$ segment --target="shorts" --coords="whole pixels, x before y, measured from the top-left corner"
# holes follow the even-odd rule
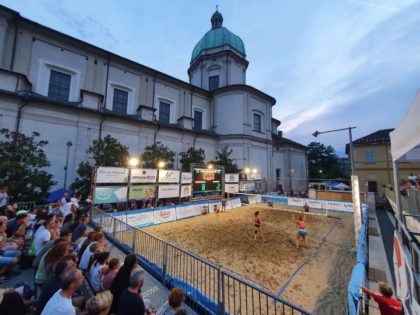
[[[14,261],[15,257],[19,255],[20,253],[20,251],[10,250],[5,250],[1,253],[0,258],[0,266],[4,266],[12,264]]]
[[[255,225],[255,229],[259,229],[260,228],[260,224],[255,224],[254,227]]]
[[[297,233],[299,236],[303,236],[302,237],[307,235],[309,233],[305,230],[298,230]]]

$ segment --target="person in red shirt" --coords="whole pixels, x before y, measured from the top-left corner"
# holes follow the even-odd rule
[[[393,292],[392,288],[387,284],[383,282],[379,282],[379,290],[380,294],[370,290],[365,287],[361,287],[362,291],[366,293],[366,294],[374,299],[378,304],[380,311],[381,315],[399,315],[403,314],[403,307],[401,301],[396,299],[392,298]]]

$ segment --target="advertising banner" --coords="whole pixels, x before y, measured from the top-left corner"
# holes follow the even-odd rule
[[[239,191],[242,192],[255,191],[255,183],[251,181],[243,181],[239,183]]]
[[[128,181],[128,169],[126,168],[114,167],[98,167],[96,173],[96,183],[127,183]]]
[[[128,214],[126,217],[128,225],[129,223],[131,226],[138,227],[145,226],[154,224],[154,211],[151,209],[147,209],[145,210],[141,210],[135,211],[137,213],[132,214]],[[123,221],[125,221],[123,217],[118,218]]]
[[[248,200],[250,205],[255,204],[257,203],[257,199],[256,196],[254,196],[248,195]]]
[[[192,182],[192,173],[190,172],[182,172],[181,175],[181,184],[191,184]]]
[[[154,214],[153,212],[154,218],[154,223],[156,224],[174,221],[176,220],[176,212],[175,208],[169,208],[165,209],[160,209],[154,210]]]
[[[131,183],[156,183],[157,179],[157,170],[153,169],[131,169],[130,182]]]
[[[191,196],[192,192],[192,190],[191,185],[183,185],[181,186],[181,190],[180,197],[182,198]]]
[[[228,193],[238,193],[239,191],[239,184],[225,184],[225,192]]]
[[[129,199],[142,199],[155,198],[156,196],[156,186],[154,185],[139,185],[137,186],[131,186],[129,189]]]
[[[225,183],[238,183],[239,181],[239,174],[231,173],[226,173],[225,176]]]
[[[236,198],[238,199],[231,200],[231,206],[232,208],[236,208],[241,207],[241,203],[240,198]]]
[[[94,204],[101,204],[112,203],[123,202],[127,201],[127,186],[121,187],[110,186],[107,186],[103,187],[97,187],[95,188],[94,197]]]
[[[181,219],[193,216],[201,215],[202,213],[203,207],[208,207],[208,203],[205,203],[201,204],[197,204],[185,206],[177,207],[176,210],[176,215],[178,220]]]
[[[158,198],[170,198],[179,197],[179,185],[159,185],[158,188]]]
[[[209,213],[215,213],[216,207],[220,212],[222,209],[222,203],[220,202],[216,202],[214,203],[209,203]]]
[[[174,170],[159,170],[159,177],[158,182],[161,183],[179,183],[180,179],[180,171]]]

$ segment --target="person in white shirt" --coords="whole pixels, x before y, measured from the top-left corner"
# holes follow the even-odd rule
[[[34,238],[35,255],[38,255],[42,247],[51,239],[51,235],[50,230],[51,229],[55,226],[55,218],[53,217],[47,220],[43,225],[39,227],[35,233]]]
[[[90,282],[94,293],[97,293],[103,290],[102,285],[102,280],[104,276],[108,271],[109,270],[108,265],[110,254],[109,252],[102,252],[94,255],[93,261],[90,267],[89,274]]]
[[[76,311],[72,303],[72,296],[77,289],[83,284],[83,279],[82,272],[76,268],[71,268],[63,274],[62,279],[61,277],[62,283],[61,289],[56,292],[47,303],[42,312],[41,315],[75,315]]]
[[[63,206],[61,210],[62,214],[63,214],[63,218],[65,218],[68,214],[72,213],[73,201],[72,203],[70,198],[67,198],[67,200],[65,204]]]

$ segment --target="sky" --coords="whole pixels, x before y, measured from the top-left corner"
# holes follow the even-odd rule
[[[194,46],[211,27],[210,18],[218,5],[224,19],[223,25],[244,41],[248,61],[247,84],[252,86],[274,97],[278,101],[273,108],[273,117],[281,121],[280,129],[285,137],[306,145],[313,141],[333,146],[339,156],[345,156],[344,150],[349,138],[346,131],[323,134],[316,138],[312,137],[313,132],[353,127],[353,139],[357,139],[378,130],[397,127],[405,111],[414,99],[416,91],[420,86],[420,0],[253,0],[217,0],[164,0],[145,1],[125,0],[54,0],[0,0],[1,4],[19,12],[24,17],[185,81],[189,81],[187,71]]]

